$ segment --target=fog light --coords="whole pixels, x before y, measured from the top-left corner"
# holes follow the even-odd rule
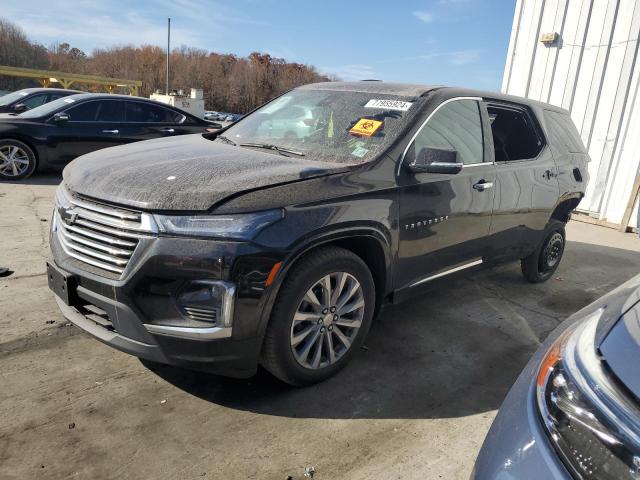
[[[233,318],[234,301],[235,293],[235,285],[227,282],[217,281],[203,281],[194,281],[184,290],[179,295],[177,301],[181,310],[186,317],[195,320],[209,322],[221,327],[231,327]]]

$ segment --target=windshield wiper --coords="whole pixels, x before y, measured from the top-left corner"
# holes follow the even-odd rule
[[[303,152],[293,150],[275,145],[271,144],[255,143],[242,143],[238,146],[245,147],[260,148],[272,150],[276,151],[282,155],[287,156],[290,154],[298,156],[306,156]]]
[[[223,141],[232,145],[237,146],[237,145],[234,141],[223,135],[219,135],[215,137],[217,138],[216,139],[224,140]]]

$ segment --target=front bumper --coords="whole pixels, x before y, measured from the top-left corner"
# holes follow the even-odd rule
[[[56,300],[65,318],[102,342],[124,352],[152,361],[234,377],[249,377],[256,372],[262,341],[261,322],[264,316],[266,298],[264,282],[275,260],[261,249],[246,243],[222,242],[183,238],[161,237],[149,237],[141,241],[123,275],[119,276],[97,271],[67,255],[55,235],[51,236],[51,247],[54,260],[50,266],[69,280],[70,295],[64,299],[57,295]],[[185,317],[176,301],[177,295],[185,285],[200,281],[231,282],[231,276],[236,287],[232,327],[217,326]]]
[[[156,334],[140,329],[141,323],[130,308],[125,305],[85,289],[79,288],[75,292],[85,305],[94,306],[105,312],[103,321],[99,322],[95,321],[95,310],[87,310],[80,306],[72,306],[65,304],[61,298],[56,296],[56,301],[64,317],[69,321],[102,342],[118,350],[146,360],[229,376],[242,378],[252,376],[256,370],[258,354],[261,342],[256,339],[237,340],[227,337],[206,341],[190,339],[182,337],[172,337],[165,334]],[[135,335],[138,339],[131,338],[119,333],[120,329],[128,332],[137,331]]]

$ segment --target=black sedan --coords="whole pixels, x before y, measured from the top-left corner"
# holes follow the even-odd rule
[[[20,114],[0,114],[0,179],[9,180],[24,179],[37,170],[59,170],[76,157],[93,151],[112,146],[155,138],[214,131],[222,127],[218,124],[206,121],[179,109],[144,98],[103,94],[80,94],[62,98]]]
[[[6,94],[0,98],[0,113],[20,113],[40,106],[58,99],[64,97],[85,92],[73,90],[50,88],[28,88]]]

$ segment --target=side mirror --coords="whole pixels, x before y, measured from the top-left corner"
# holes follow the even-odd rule
[[[13,111],[16,113],[22,113],[28,110],[28,108],[25,104],[19,103],[13,106]]]
[[[57,113],[53,116],[53,121],[57,124],[61,124],[65,123],[70,120],[70,116],[67,113],[61,112]]]
[[[418,153],[415,160],[408,166],[411,171],[417,173],[428,173],[455,174],[459,173],[463,168],[463,164],[457,162],[457,152],[452,150],[427,147],[421,149]]]

